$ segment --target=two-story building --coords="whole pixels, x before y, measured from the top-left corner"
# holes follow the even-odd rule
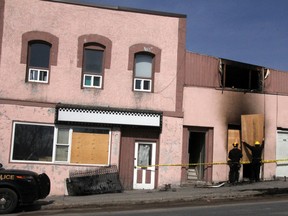
[[[53,195],[66,193],[65,179],[69,177],[69,173],[113,165],[117,165],[121,182],[125,189],[152,189],[161,187],[166,184],[178,186],[189,181],[187,170],[196,168],[198,180],[209,182],[226,181],[228,176],[227,153],[231,140],[240,139],[241,127],[241,116],[255,114],[264,115],[266,144],[263,158],[273,160],[287,157],[286,128],[288,128],[288,112],[285,108],[288,104],[288,78],[286,73],[262,67],[186,52],[186,15],[116,7],[106,7],[74,0],[1,0],[0,5],[0,161],[5,167],[27,169],[39,172],[46,172],[51,179]],[[262,172],[264,179],[287,175],[283,164],[274,162],[265,164]],[[247,175],[247,166],[243,166],[243,178]]]
[[[137,168],[137,165],[166,164],[181,164],[183,115],[182,110],[182,100],[185,63],[185,15],[127,9],[103,7],[91,4],[84,4],[80,1],[4,0],[0,2],[1,25],[0,38],[1,44],[0,92],[1,134],[0,142],[1,162],[5,167],[30,169],[39,172],[45,171],[50,177],[52,184],[51,194],[63,194],[65,190],[65,180],[71,171],[110,165],[118,166],[121,181],[125,189],[140,188],[151,189],[167,183],[180,184],[181,178],[181,167],[150,167],[146,169]]]

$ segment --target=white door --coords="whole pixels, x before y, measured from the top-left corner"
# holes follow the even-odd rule
[[[276,160],[281,160],[279,161],[277,161],[276,173],[276,177],[281,177],[288,176],[288,160],[287,162],[288,156],[288,132],[286,131],[278,131],[277,135],[277,139],[276,156]],[[283,161],[281,161],[283,159],[287,159]]]
[[[156,153],[156,143],[154,142],[135,142],[134,167],[133,188],[134,189],[154,189],[155,185],[155,166],[149,166],[151,165],[155,165]]]

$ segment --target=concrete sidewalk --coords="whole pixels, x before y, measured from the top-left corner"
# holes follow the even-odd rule
[[[193,201],[197,201],[201,200],[205,201],[214,200],[221,200],[232,199],[247,198],[259,195],[259,196],[267,194],[288,194],[288,181],[280,180],[276,180],[272,181],[266,181],[254,183],[239,183],[238,185],[232,186],[226,183],[222,187],[217,187],[217,185],[198,185],[181,187],[177,188],[173,188],[166,190],[128,190],[121,193],[111,193],[82,196],[49,196],[44,200],[42,202],[42,209],[61,209],[66,208],[89,207],[117,206],[122,205],[131,205],[155,203]]]

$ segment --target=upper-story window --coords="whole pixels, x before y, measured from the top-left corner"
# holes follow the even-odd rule
[[[51,66],[57,65],[59,38],[47,32],[31,31],[23,34],[22,36],[21,61],[22,64],[26,64],[27,68],[26,77],[25,81],[32,83],[48,83],[50,78],[51,72]]]
[[[133,71],[133,85],[132,89],[136,92],[153,92],[155,87],[154,85],[155,81],[154,78],[155,73],[160,73],[161,49],[150,44],[136,44],[129,47],[129,51],[128,66],[128,70]]]
[[[103,89],[104,81],[105,69],[110,69],[111,59],[112,41],[109,39],[103,36],[95,34],[89,34],[87,35],[83,35],[78,38],[78,51],[77,56],[78,58],[77,67],[82,68],[82,81],[81,88],[92,88]]]
[[[50,55],[51,45],[47,43],[40,41],[33,41],[29,43],[28,58],[28,81],[31,82],[37,82],[48,83],[49,73],[50,59]]]
[[[104,62],[104,53],[105,47],[102,46],[97,44],[88,44],[84,46],[84,50],[83,71],[83,87],[85,87],[102,88],[102,84],[104,67],[103,68]]]
[[[262,91],[263,87],[263,68],[258,66],[227,60],[221,59],[220,66],[221,78],[221,82],[222,88],[227,88],[235,90],[246,91],[255,91],[257,92]]]
[[[136,53],[135,56],[134,75],[134,91],[143,91],[150,92],[152,91],[153,73],[153,58],[154,56],[149,53],[141,52],[143,53]]]

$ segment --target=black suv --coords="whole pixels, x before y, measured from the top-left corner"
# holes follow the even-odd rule
[[[31,204],[35,201],[47,197],[50,192],[50,180],[48,176],[44,173],[40,174],[30,171],[25,170],[9,169],[4,169],[0,162],[0,214],[5,214],[13,212],[17,207],[21,205]]]

